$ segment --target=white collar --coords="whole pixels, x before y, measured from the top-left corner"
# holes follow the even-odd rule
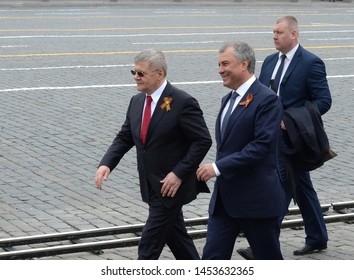
[[[152,98],[154,103],[156,104],[158,101],[167,84],[167,80],[165,80],[159,88],[153,93],[151,95]]]
[[[256,79],[255,75],[251,75],[253,76],[250,78],[237,89],[235,90],[239,95],[242,98],[254,82]]]

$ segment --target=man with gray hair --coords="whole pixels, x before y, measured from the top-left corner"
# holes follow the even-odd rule
[[[236,239],[240,232],[244,233],[253,251],[254,258],[260,260],[272,259],[276,260],[283,259],[279,243],[280,228],[279,219],[285,212],[285,199],[277,167],[277,148],[280,129],[279,124],[282,118],[282,107],[279,99],[273,91],[259,82],[254,76],[255,64],[255,57],[253,49],[247,44],[243,42],[231,42],[223,45],[219,52],[219,73],[223,81],[223,85],[232,90],[221,100],[221,108],[216,121],[215,135],[217,146],[216,162],[202,165],[197,171],[197,176],[200,181],[207,181],[216,176],[215,185],[209,207],[209,215],[207,236],[202,259],[231,259],[232,253]]]
[[[199,192],[209,192],[206,183],[198,181],[195,174],[198,167],[210,148],[212,141],[201,110],[197,100],[185,92],[173,86],[166,80],[167,66],[165,58],[162,52],[154,49],[149,49],[142,52],[135,57],[135,66],[131,72],[134,77],[139,93],[131,98],[124,124],[101,161],[97,170],[95,179],[97,188],[102,189],[102,180],[107,180],[109,175],[118,164],[124,155],[134,146],[136,146],[139,177],[140,181],[140,189],[143,201],[149,204],[149,214],[143,230],[138,249],[138,259],[145,260],[158,259],[165,245],[169,246],[176,259],[186,260],[200,258],[194,244],[185,227],[182,209],[183,205],[193,201]]]

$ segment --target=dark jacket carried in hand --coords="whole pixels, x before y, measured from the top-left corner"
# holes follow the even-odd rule
[[[292,107],[285,110],[283,120],[287,130],[284,134],[285,138],[283,142],[282,152],[287,156],[295,170],[311,171],[323,165],[328,160],[336,156],[336,154],[330,149],[328,138],[323,126],[321,115],[316,104],[306,101],[305,106],[297,107]]]

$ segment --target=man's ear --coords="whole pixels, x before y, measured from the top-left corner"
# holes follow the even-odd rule
[[[249,62],[248,60],[244,60],[242,63],[242,70],[244,71],[248,70]]]

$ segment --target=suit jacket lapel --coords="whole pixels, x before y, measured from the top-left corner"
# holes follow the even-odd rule
[[[268,63],[267,69],[269,69],[266,72],[266,76],[263,82],[268,87],[270,87],[270,83],[274,69],[278,61],[278,57],[279,57],[278,53],[277,53],[273,55],[273,56]]]
[[[300,60],[302,53],[302,48],[300,45],[299,47],[295,53],[293,59],[292,59],[290,64],[287,70],[284,75],[282,80],[280,84],[280,87],[282,84],[286,84],[286,82],[292,72],[293,71]]]
[[[141,134],[142,116],[144,110],[145,96],[147,96],[143,93],[139,93],[137,96],[137,100],[135,105],[131,107],[131,125],[132,135],[134,135],[139,139],[141,138]]]
[[[216,121],[215,129],[216,139],[219,144],[221,141],[221,127],[220,122],[221,124],[221,119],[222,113],[227,103],[231,96],[232,92],[230,92],[222,98],[221,103],[221,105]]]
[[[222,139],[223,143],[224,141],[230,133],[230,131],[233,127],[237,121],[237,120],[241,115],[245,108],[245,106],[242,106],[238,104],[235,108],[232,113],[225,129],[225,133],[223,134],[226,136]],[[248,93],[246,93],[242,98],[240,101],[241,102],[245,100]]]
[[[225,135],[224,139],[221,139],[220,144],[224,143],[230,133],[230,132],[237,121],[245,110],[246,106],[240,105],[240,102],[246,101],[248,93],[252,93],[254,95],[258,92],[257,87],[259,82],[257,79],[250,87],[246,93],[244,95],[238,104],[235,108],[231,115],[228,123],[226,128]],[[225,105],[228,99],[229,98],[224,98],[227,100],[224,103],[223,109]],[[221,135],[221,133],[218,134]],[[231,92],[230,95],[231,97]],[[222,112],[223,108],[221,111]],[[220,128],[220,123],[219,126]]]
[[[221,108],[217,118],[216,125],[216,136],[217,140],[219,143],[223,143],[229,133],[235,122],[238,118],[243,110],[243,106],[241,106],[237,105],[233,111],[231,115],[224,134],[225,136],[227,136],[222,139],[221,138],[221,127],[220,125],[222,113],[227,103],[231,97],[232,93],[232,91],[222,99],[222,101]],[[245,94],[245,95],[240,102],[245,100],[247,94]]]
[[[165,109],[161,109],[161,106],[164,102],[164,98],[166,97],[170,97],[172,93],[171,88],[172,90],[172,86],[168,81],[167,84],[159,99],[157,103],[154,111],[150,121],[146,137],[146,142],[144,143],[148,143],[150,138],[164,114],[166,113],[166,110]]]

